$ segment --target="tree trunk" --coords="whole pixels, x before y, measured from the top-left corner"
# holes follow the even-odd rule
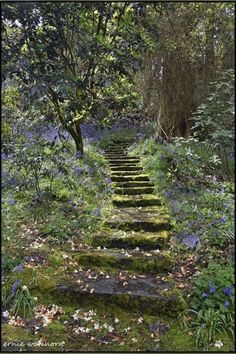
[[[157,134],[164,139],[169,140],[173,137],[188,137],[189,133],[189,119],[195,108],[194,99],[195,84],[194,81],[194,74],[190,60],[184,57],[177,50],[174,52],[165,53],[163,60],[163,71],[161,79],[161,88],[159,100],[160,100],[160,113],[157,121],[158,125],[158,129]]]
[[[83,141],[81,131],[80,124],[76,123],[76,129],[74,129],[71,127],[67,127],[68,132],[70,133],[74,141],[76,146],[76,150],[80,152],[83,157],[84,152],[83,145]]]

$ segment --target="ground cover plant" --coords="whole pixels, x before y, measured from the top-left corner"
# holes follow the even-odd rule
[[[233,60],[234,8],[232,3],[104,2],[13,2],[1,5],[3,30],[2,53],[2,218],[2,350],[10,352],[86,351],[137,352],[196,352],[234,352],[235,283],[234,262],[234,80]]]

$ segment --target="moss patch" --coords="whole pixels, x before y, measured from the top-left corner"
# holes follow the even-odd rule
[[[142,194],[144,195],[134,196],[136,195],[124,196],[117,196],[119,195],[114,196],[112,201],[115,206],[120,207],[134,207],[139,206],[137,207],[143,206],[160,205],[163,203],[162,202],[161,198],[153,194]]]
[[[166,231],[162,231],[158,233],[154,233],[136,232],[135,234],[123,232],[117,232],[110,230],[106,230],[98,233],[92,240],[92,244],[95,246],[99,246],[125,248],[131,248],[140,247],[147,250],[152,249],[158,248],[163,249],[167,244],[170,238],[170,234]]]

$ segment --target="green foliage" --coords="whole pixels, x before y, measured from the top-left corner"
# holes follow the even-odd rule
[[[27,286],[24,285],[19,287],[8,296],[4,304],[10,304],[11,306],[10,310],[14,316],[20,315],[24,317],[27,315],[31,315],[34,311],[35,305],[35,301],[29,290]]]
[[[216,336],[223,332],[224,333],[230,332],[232,334],[234,333],[233,324],[232,318],[230,314],[223,314],[218,310],[211,309],[202,309],[199,311],[189,310],[183,311],[179,317],[179,319],[182,327],[186,332],[190,330],[193,331],[193,335],[195,336],[196,349],[202,349],[208,351],[210,347],[216,340]]]
[[[231,69],[222,73],[218,79],[211,84],[211,93],[204,103],[199,106],[197,111],[194,115],[194,124],[193,128],[194,135],[215,147],[220,155],[221,160],[223,163],[223,167],[228,175],[232,175],[233,171],[233,167],[232,148],[234,144],[234,71]]]

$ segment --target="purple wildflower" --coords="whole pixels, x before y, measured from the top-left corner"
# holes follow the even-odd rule
[[[225,307],[229,307],[230,303],[227,299],[224,303],[224,305]]]
[[[31,258],[30,256],[25,256],[24,258],[26,262],[29,262]]]
[[[22,264],[19,264],[16,268],[16,269],[18,272],[22,272],[23,271],[23,267]]]
[[[214,284],[210,283],[209,286],[210,293],[214,294],[216,290],[216,287],[215,289]]]
[[[9,205],[10,204],[12,205],[15,204],[16,204],[16,200],[12,199],[11,199],[7,201]]]
[[[224,287],[226,288],[222,289],[222,292],[227,296],[231,296],[232,292],[232,286],[228,286],[230,287]]]
[[[21,281],[20,280],[16,280],[13,285],[12,288],[11,293],[14,294],[15,294],[17,287],[20,285]]]
[[[204,298],[208,297],[208,294],[205,292],[204,292],[200,295]]]
[[[227,221],[227,217],[223,217],[219,219],[220,222],[225,223]]]
[[[77,151],[76,154],[76,159],[81,159],[82,155],[80,151]]]

